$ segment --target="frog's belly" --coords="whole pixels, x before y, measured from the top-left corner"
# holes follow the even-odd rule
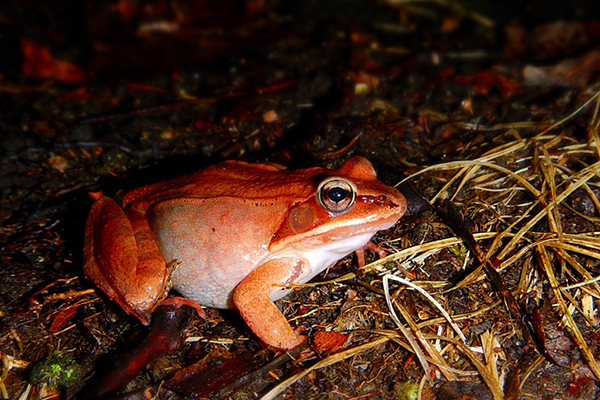
[[[151,228],[167,265],[176,265],[172,277],[173,287],[185,297],[193,300],[202,305],[218,308],[235,308],[231,300],[233,288],[269,256],[268,245],[273,233],[282,221],[273,215],[280,215],[274,207],[257,207],[254,201],[252,207],[246,207],[237,200],[220,199],[211,200],[193,199],[193,202],[182,200],[164,202],[152,209]]]
[[[172,259],[177,260],[181,260],[181,264],[177,267],[172,276],[173,288],[185,297],[193,300],[199,304],[205,306],[217,308],[235,308],[232,301],[232,294],[237,284],[243,280],[254,268],[253,266],[242,266],[238,264],[239,269],[233,270],[225,269],[217,270],[209,268],[204,268],[203,265],[210,265],[210,260],[199,260],[192,262],[184,262],[188,258],[184,252],[177,252]]]

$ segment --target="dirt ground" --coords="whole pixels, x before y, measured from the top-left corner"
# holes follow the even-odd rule
[[[186,174],[225,160],[280,163],[290,168],[336,167],[355,154],[372,161],[382,181],[397,186],[408,199],[409,211],[395,226],[376,235],[361,267],[358,255],[349,255],[315,279],[315,285],[298,288],[276,303],[293,325],[309,335],[309,347],[287,354],[268,348],[253,335],[237,312],[206,308],[206,319],[190,312],[183,315],[177,349],[147,362],[122,388],[102,398],[217,399],[593,399],[599,396],[600,240],[600,46],[600,3],[583,0],[550,6],[544,2],[489,2],[475,6],[469,2],[358,1],[127,1],[10,1],[0,4],[0,334],[0,397],[7,399],[94,399],[93,382],[118,369],[121,356],[142,341],[149,329],[110,300],[82,273],[83,234],[94,191],[117,198],[124,191]]]

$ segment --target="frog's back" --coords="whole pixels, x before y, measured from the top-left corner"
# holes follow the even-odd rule
[[[155,203],[180,198],[204,198],[227,197],[257,199],[271,197],[275,198],[288,197],[292,194],[296,197],[306,197],[314,193],[315,186],[311,177],[326,170],[315,168],[296,171],[289,171],[279,164],[261,163],[253,164],[240,161],[225,161],[200,171],[171,180],[142,187],[128,192],[122,201],[122,207],[132,206],[137,209],[146,209]]]

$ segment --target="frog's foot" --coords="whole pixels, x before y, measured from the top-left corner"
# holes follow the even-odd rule
[[[359,268],[365,267],[365,256],[364,251],[367,250],[373,251],[379,255],[379,258],[383,258],[390,254],[390,251],[375,244],[370,241],[364,246],[355,250],[355,255],[356,253]]]
[[[204,311],[199,304],[194,301],[193,300],[181,297],[170,297],[159,302],[157,306],[176,306],[174,307],[188,306],[194,309],[198,314],[201,318],[206,319],[206,315]]]

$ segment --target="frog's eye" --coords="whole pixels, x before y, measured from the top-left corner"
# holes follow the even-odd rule
[[[341,178],[334,177],[326,180],[321,183],[317,190],[317,199],[320,205],[325,209],[333,213],[340,213],[349,209],[354,203],[356,196],[356,189],[351,183]]]

